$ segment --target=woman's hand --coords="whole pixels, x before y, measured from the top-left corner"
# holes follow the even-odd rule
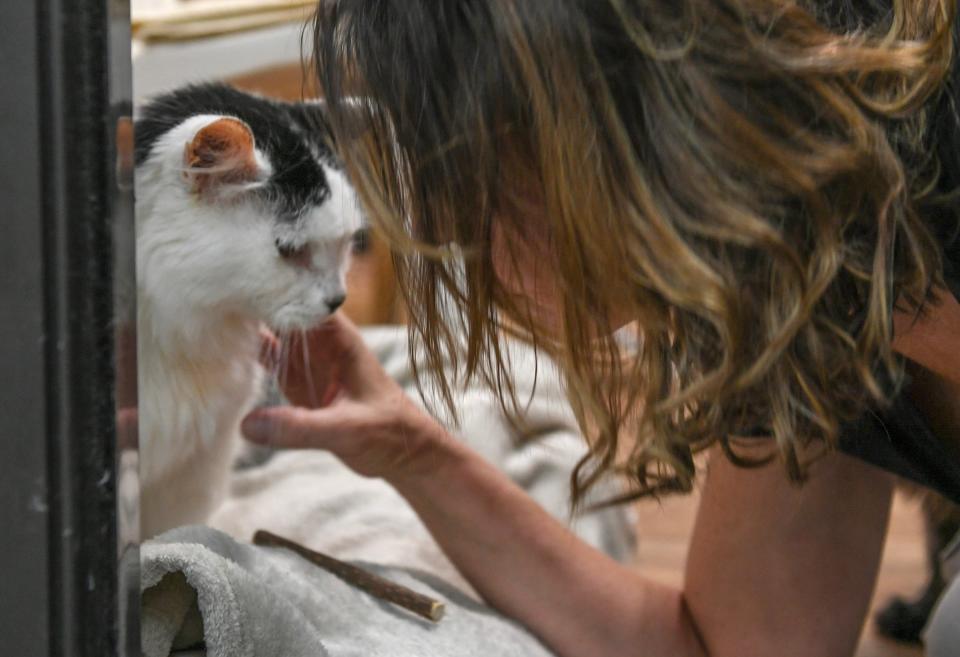
[[[266,336],[266,360],[273,360],[279,368],[281,389],[293,406],[258,409],[249,414],[242,423],[243,434],[252,442],[286,448],[317,448],[330,451],[358,474],[392,481],[423,474],[452,452],[451,441],[441,426],[413,403],[394,380],[389,377],[349,320],[338,314],[309,333],[293,335],[282,350],[272,336]]]

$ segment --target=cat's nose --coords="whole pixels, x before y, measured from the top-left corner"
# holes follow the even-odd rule
[[[335,312],[338,308],[342,306],[346,299],[345,295],[342,294],[326,299],[326,303],[328,306],[331,313]]]

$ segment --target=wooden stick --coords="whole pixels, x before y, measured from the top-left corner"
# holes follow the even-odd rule
[[[392,582],[353,565],[309,549],[290,540],[276,535],[266,530],[258,530],[253,537],[253,543],[258,546],[281,547],[294,552],[319,567],[333,574],[342,580],[377,598],[393,603],[433,622],[438,622],[446,611],[443,603],[425,596],[397,583]]]

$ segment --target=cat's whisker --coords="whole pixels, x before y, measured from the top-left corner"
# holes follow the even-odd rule
[[[322,400],[318,394],[314,382],[312,370],[310,366],[310,359],[309,355],[307,331],[303,329],[300,330],[301,337],[302,353],[304,372],[304,378],[307,384],[309,400],[313,406],[319,406]]]
[[[286,394],[289,369],[290,335],[289,331],[284,330],[275,332],[278,345],[276,361],[274,361],[272,375],[274,378],[275,384],[281,396],[282,403],[291,403]]]
[[[283,362],[285,354],[285,336],[283,332],[278,330],[273,330],[273,335],[275,339],[273,352],[268,373],[276,385],[280,385],[279,375],[283,367]]]
[[[281,354],[276,373],[282,391],[286,388],[289,378],[290,366],[289,361],[291,346],[291,336],[289,331],[284,331],[281,338]]]

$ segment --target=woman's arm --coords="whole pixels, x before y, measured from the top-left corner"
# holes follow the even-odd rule
[[[890,496],[890,478],[842,456],[830,456],[813,469],[810,482],[801,490],[788,485],[779,467],[753,471],[734,470],[723,458],[717,458],[708,476],[690,558],[686,592],[654,584],[578,540],[501,473],[453,438],[409,401],[381,369],[348,323],[338,320],[289,350],[296,355],[306,346],[313,366],[309,373],[298,363],[289,361],[285,392],[298,407],[255,412],[243,425],[249,438],[281,446],[327,448],[359,473],[386,478],[409,501],[451,560],[490,604],[523,623],[562,657],[682,657],[709,654],[718,657],[801,654],[807,657],[850,654],[858,634],[876,570]]]
[[[885,535],[894,479],[887,473],[842,454],[832,454],[813,464],[803,487],[789,483],[779,463],[758,469],[740,469],[716,452],[711,461],[687,563],[685,597],[710,655],[737,657],[767,656],[788,657],[832,656],[849,657],[854,652],[874,586]]]
[[[680,591],[646,581],[635,572],[584,543],[544,511],[503,474],[453,439],[445,438],[442,452],[427,475],[395,473],[388,479],[416,511],[450,559],[490,605],[523,623],[562,657],[691,657],[704,655]]]
[[[853,655],[873,590],[887,524],[892,488],[891,476],[844,455],[831,455],[813,466],[810,480],[801,488],[791,485],[778,465],[756,470],[737,469],[719,452],[713,455],[693,536],[683,592],[656,585],[589,548],[557,524],[495,470],[469,454],[457,455],[457,450],[428,477],[393,477],[394,486],[410,501],[450,558],[490,604],[525,623],[563,656],[619,655],[656,656],[711,655],[715,657],[794,657],[846,656]]]

